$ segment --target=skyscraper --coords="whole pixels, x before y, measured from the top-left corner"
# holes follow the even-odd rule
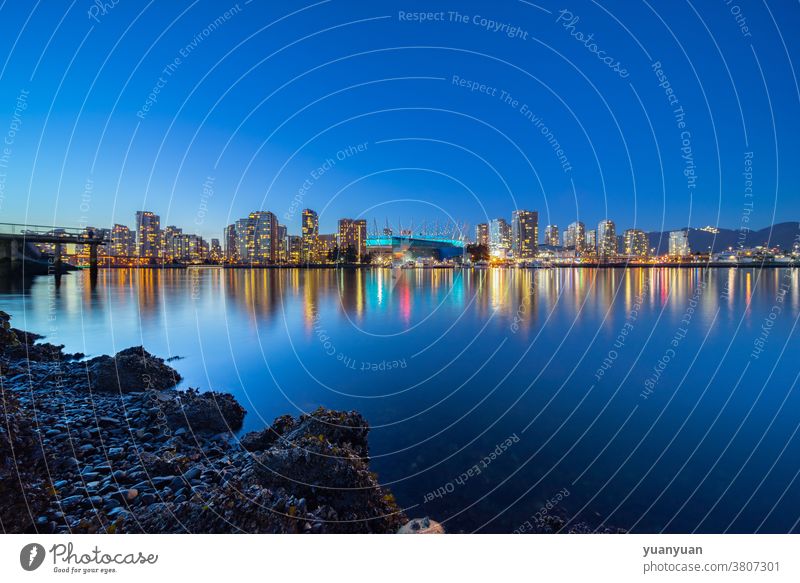
[[[515,259],[530,259],[534,258],[538,245],[538,211],[516,210],[512,212],[512,223],[511,227],[512,231],[512,248]]]
[[[248,226],[248,239],[247,244],[250,254],[251,262],[257,263],[261,265],[276,264],[279,252],[279,233],[277,217],[274,213],[267,211],[256,211],[251,213],[248,218],[250,222]]]
[[[287,260],[290,264],[297,265],[301,263],[302,245],[302,236],[288,235],[288,256]]]
[[[507,222],[500,218],[490,220],[489,229],[489,248],[492,256],[500,258],[506,258],[511,250],[511,229]]]
[[[115,224],[111,230],[110,249],[110,255],[118,257],[128,257],[135,255],[135,233],[131,231],[126,225],[119,224]]]
[[[586,232],[586,240],[583,251],[591,255],[595,255],[597,252],[597,230],[593,229]]]
[[[580,253],[584,251],[587,244],[586,239],[586,235],[584,223],[579,221],[577,221],[569,224],[564,234],[564,248],[573,249],[578,253]]]
[[[360,263],[366,254],[366,243],[367,233],[366,220],[363,219],[355,220],[347,218],[343,218],[338,221],[338,245],[340,258],[345,258],[345,260]]]
[[[180,244],[177,239],[177,236],[183,233],[182,228],[170,225],[165,228],[161,240],[162,248],[162,256],[166,262],[171,262],[179,258],[180,254],[178,248]]]
[[[544,236],[544,244],[555,247],[559,245],[559,230],[557,225],[547,225],[545,229]]]
[[[675,257],[684,257],[691,254],[688,238],[688,232],[683,230],[678,231],[671,231],[669,237],[669,255]]]
[[[220,263],[223,258],[223,253],[219,238],[212,238],[210,245],[208,259],[213,263]]]
[[[476,244],[479,245],[484,246],[488,248],[489,244],[489,225],[486,223],[481,223],[476,226]]]
[[[231,224],[225,227],[223,235],[223,239],[224,259],[226,263],[235,263],[239,261],[236,224]]]
[[[617,251],[617,242],[614,222],[607,219],[598,223],[597,234],[597,251],[600,258],[604,260],[609,260],[615,258]]]
[[[314,263],[319,261],[318,252],[319,242],[318,244],[319,228],[318,216],[316,212],[310,209],[304,209],[302,212],[302,244],[301,261],[304,263]]]
[[[249,263],[253,261],[248,244],[249,233],[251,229],[250,225],[251,221],[247,217],[236,221],[235,226],[237,253],[237,258],[240,263]]]
[[[160,221],[160,217],[152,212],[148,211],[136,211],[136,245],[137,257],[145,259],[154,260],[160,257],[161,240]]]
[[[287,226],[278,224],[277,230],[278,240],[278,246],[277,261],[280,263],[285,263],[287,260]]]
[[[630,258],[647,259],[649,252],[649,244],[647,236],[644,231],[637,229],[627,229],[624,233],[625,255]]]
[[[326,263],[330,261],[329,257],[332,255],[337,246],[338,234],[320,234],[317,238],[315,253],[317,256],[316,262],[322,263]]]

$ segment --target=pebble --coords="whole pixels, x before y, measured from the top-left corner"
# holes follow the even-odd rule
[[[66,510],[67,510],[76,506],[85,498],[81,495],[74,495],[68,497],[61,500],[61,506]]]

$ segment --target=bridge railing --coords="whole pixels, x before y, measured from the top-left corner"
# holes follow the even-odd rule
[[[63,236],[71,238],[87,238],[87,234],[83,228],[72,228],[52,226],[34,225],[11,223],[0,223],[0,234],[7,235],[34,236],[39,236],[56,237]],[[101,239],[100,233],[95,233],[93,239]]]

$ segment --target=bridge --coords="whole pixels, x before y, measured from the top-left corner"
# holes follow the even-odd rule
[[[26,261],[32,261],[36,260],[28,249],[28,244],[35,243],[53,244],[53,256],[56,273],[60,272],[62,268],[62,262],[63,246],[67,244],[89,245],[89,262],[91,271],[96,272],[98,265],[98,245],[107,244],[101,233],[95,233],[86,229],[9,223],[0,223],[0,264],[9,263],[12,268],[22,264]]]

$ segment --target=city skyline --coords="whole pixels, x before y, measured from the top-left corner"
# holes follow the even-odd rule
[[[439,240],[450,245],[456,243],[464,257],[471,254],[469,246],[483,246],[492,260],[522,262],[559,259],[582,258],[604,263],[613,263],[622,259],[649,260],[662,254],[650,244],[648,232],[634,227],[619,226],[611,219],[600,220],[594,228],[588,228],[583,221],[574,221],[562,229],[554,223],[539,229],[537,210],[512,210],[510,222],[501,217],[474,226],[460,225],[449,234],[435,221],[431,232],[427,224],[393,228],[387,219],[381,229],[375,220],[370,232],[366,219],[338,218],[336,232],[320,234],[318,214],[314,209],[302,209],[299,234],[291,233],[272,211],[254,211],[224,228],[220,236],[207,238],[175,225],[161,226],[160,215],[153,211],[136,211],[133,229],[118,222],[111,227],[84,226],[83,231],[88,237],[104,239],[101,256],[153,263],[209,263],[251,265],[316,265],[328,263],[368,264],[374,262],[376,253],[381,265],[396,263],[399,257],[396,241],[388,241],[398,237],[410,240]],[[705,248],[692,249],[689,239],[690,228],[665,232],[668,251],[662,255],[669,257],[688,257],[705,253]],[[433,261],[455,257],[450,251],[434,246],[421,253],[417,250],[411,255]],[[742,239],[736,247],[740,251],[752,251],[752,246],[743,245],[749,230],[741,230]],[[77,244],[75,257],[85,262],[87,250]],[[721,230],[711,225],[694,230],[716,235]],[[790,250],[796,256],[798,245],[796,240]]]

